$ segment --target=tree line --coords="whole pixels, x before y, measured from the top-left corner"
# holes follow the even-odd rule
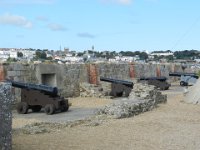
[[[91,50],[87,50],[89,51],[79,52],[74,52],[76,51],[70,52],[74,54],[72,55],[75,56],[83,57],[86,55],[90,55],[95,58],[102,58],[109,59],[114,58],[117,56],[134,57],[136,56],[140,58],[140,60],[148,60],[150,59],[149,54],[148,54],[144,51],[122,51],[118,52],[114,51],[102,51],[102,52]],[[167,59],[168,61],[172,61],[175,59],[185,59],[190,60],[199,59],[200,57],[200,51],[198,50],[184,50],[182,51],[177,51],[173,52],[173,55],[165,56],[154,56],[153,60],[157,61],[161,59]],[[52,60],[52,58],[48,57],[47,58],[47,54],[48,50],[39,50],[39,49],[35,51],[35,60],[41,59],[46,60]],[[154,51],[151,53],[168,53],[173,51],[167,50],[165,51]],[[18,52],[18,57],[23,57],[23,54],[20,52]],[[63,51],[60,51],[61,55]],[[57,51],[54,52],[57,53]]]

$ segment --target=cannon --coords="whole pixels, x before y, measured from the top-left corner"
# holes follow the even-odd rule
[[[104,77],[100,77],[100,81],[103,81],[111,83],[111,90],[110,95],[116,97],[121,97],[123,96],[128,97],[130,93],[133,88],[134,85],[133,82],[121,80],[109,78]]]
[[[167,78],[165,77],[142,77],[138,80],[141,82],[143,82],[143,81],[147,82],[148,85],[154,85],[157,89],[164,90],[168,90],[171,85],[167,82]]]
[[[180,85],[183,86],[187,86],[191,84],[195,84],[198,78],[199,78],[197,74],[193,73],[189,73],[175,72],[171,72],[170,71],[169,76],[180,77]]]
[[[55,113],[55,111],[59,110],[62,112],[63,112],[67,111],[69,107],[68,100],[69,99],[63,99],[65,98],[59,96],[57,87],[53,87],[45,85],[40,84],[26,83],[9,80],[6,80],[11,83],[13,87],[20,88],[21,90],[21,102],[17,104],[17,112],[21,114],[26,114],[30,108],[32,111],[33,112],[39,112],[43,107],[46,114],[51,115]]]

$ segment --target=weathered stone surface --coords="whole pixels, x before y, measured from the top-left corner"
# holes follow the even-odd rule
[[[106,84],[98,85],[99,86],[92,84],[91,84],[84,82],[85,83],[81,83],[80,86],[80,96],[83,97],[96,97],[100,98],[107,97],[107,98],[111,96],[109,96],[110,90],[110,85],[106,86]]]
[[[200,86],[200,79],[198,79],[196,83],[191,87],[187,88],[189,87],[185,87],[183,88],[184,100],[186,103],[196,104],[200,104],[200,94],[199,90]]]
[[[8,70],[7,75],[12,77],[17,76],[17,71],[9,71]]]
[[[153,109],[155,105],[153,100],[141,100],[131,99],[133,100],[127,99],[123,99],[125,100],[120,100],[110,105],[105,106],[104,108],[99,110],[99,111],[96,113],[101,115],[103,114],[112,115],[115,119],[124,118],[137,115],[141,113],[146,111],[151,110]]]
[[[12,119],[11,106],[12,102],[11,91],[11,85],[7,83],[0,83],[0,149],[3,150],[10,150],[12,147],[12,138],[11,134],[12,126]]]
[[[98,64],[99,76],[108,77],[108,78],[123,79],[130,79],[130,69],[129,71],[130,67],[129,64],[122,63],[120,64],[114,64],[116,63],[111,64],[105,63],[100,63],[102,64]]]
[[[160,91],[158,91],[152,86],[139,84],[135,84],[133,89],[129,97],[130,98],[124,98],[116,100],[110,105],[105,106],[105,107],[98,110],[97,113],[98,114],[102,115],[103,114],[114,116],[114,118],[118,118],[116,119],[123,118],[138,115],[138,114],[151,110],[157,106],[157,104],[161,103],[165,103],[167,101],[167,97],[166,95],[162,95]]]
[[[59,90],[61,95],[65,97],[73,97],[80,96],[80,83],[90,83],[90,81],[94,82],[98,84],[103,84],[99,80],[100,76],[105,77],[113,78],[123,80],[129,80],[132,78],[138,78],[142,76],[148,77],[151,76],[155,76],[159,75],[168,77],[169,71],[180,71],[180,65],[170,64],[140,64],[118,63],[94,63],[94,69],[88,72],[88,68],[91,64],[69,64],[65,65],[51,64],[16,64],[12,63],[3,65],[2,70],[2,77],[5,78],[17,81],[27,82],[40,84],[44,82],[43,79],[45,75],[51,75],[55,77],[50,78],[55,81],[50,81],[48,85],[54,84],[52,86],[57,86]],[[20,99],[17,93],[18,91],[14,90],[18,101]],[[132,68],[132,71],[129,69]]]
[[[135,99],[133,98],[139,99],[137,98],[142,99],[150,99],[155,101],[157,105],[159,103],[163,103],[167,102],[167,97],[166,95],[162,95],[161,91],[155,89],[155,86],[151,85],[149,85],[145,84],[137,83],[136,84],[135,83],[132,91],[129,96],[129,99]]]

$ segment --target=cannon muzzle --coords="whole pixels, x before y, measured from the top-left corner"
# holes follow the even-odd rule
[[[57,87],[53,87],[41,84],[26,83],[20,82],[9,80],[6,81],[11,82],[12,86],[15,87],[23,89],[30,89],[40,91],[48,94],[53,96],[57,96],[58,92],[58,91]]]
[[[122,80],[115,79],[103,77],[100,77],[100,81],[103,81],[117,84],[121,84],[131,88],[133,88],[133,84],[134,86],[133,82]]]
[[[198,79],[199,78],[197,74],[193,73],[189,73],[175,72],[171,72],[170,71],[169,76],[179,77],[184,76],[188,76]]]
[[[141,77],[140,80],[147,80],[145,81],[152,80],[157,80],[163,82],[164,82],[168,79],[165,77]]]

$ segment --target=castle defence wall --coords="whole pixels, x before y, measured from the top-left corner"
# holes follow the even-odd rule
[[[69,64],[65,65],[51,64],[4,64],[0,65],[0,80],[10,79],[12,80],[26,82],[49,85],[58,87],[60,90],[60,94],[65,97],[76,97],[80,95],[79,87],[80,83],[85,82],[93,84],[100,84],[99,80],[100,76],[118,79],[123,80],[129,80],[136,79],[142,77],[148,77],[152,76],[157,77],[164,76],[171,80],[175,78],[169,78],[169,72],[181,72],[182,70],[180,64],[144,64],[122,63],[99,63],[97,64]],[[20,93],[20,89],[15,88],[13,93],[15,96],[15,101],[19,101]]]
[[[52,86],[57,86],[61,95],[65,97],[75,97],[80,95],[80,83],[86,82],[92,84],[100,84],[99,80],[100,76],[118,79],[123,80],[131,80],[136,79],[140,77],[148,77],[152,76],[156,77],[165,76],[169,78],[168,74],[172,71],[172,72],[176,71],[178,72],[182,71],[181,66],[174,64],[133,64],[127,63],[113,64],[109,63],[89,64],[70,64],[66,65],[48,64],[18,64],[15,63],[11,64],[0,64],[0,81],[4,81],[7,79],[24,82],[27,82],[39,84],[44,84]],[[0,149],[11,149],[11,130],[12,120],[11,105],[16,103],[20,101],[20,89],[12,88],[10,83],[6,82],[2,82],[0,85]]]

